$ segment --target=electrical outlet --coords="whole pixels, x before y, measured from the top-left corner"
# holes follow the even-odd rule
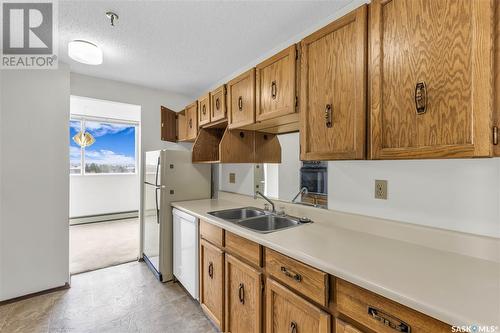
[[[229,173],[229,183],[230,183],[234,184],[235,182],[235,173]]]
[[[388,194],[388,184],[387,180],[375,180],[375,197],[376,199],[380,199],[387,200]]]

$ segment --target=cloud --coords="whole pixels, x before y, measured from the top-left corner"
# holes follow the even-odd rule
[[[85,129],[95,137],[99,137],[110,134],[114,134],[126,131],[132,132],[131,125],[117,124],[104,123],[94,122],[85,122]]]
[[[113,165],[135,165],[135,160],[133,157],[115,153],[115,152],[108,150],[87,150],[85,153],[85,162],[88,163],[104,164]]]
[[[77,147],[73,146],[70,146],[70,150],[69,153],[70,157],[70,161],[75,162],[80,162],[81,153],[81,149]]]

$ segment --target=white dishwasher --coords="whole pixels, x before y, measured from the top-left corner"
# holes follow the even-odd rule
[[[174,208],[173,211],[173,273],[175,277],[191,295],[195,299],[199,300],[199,288],[198,284],[199,278],[199,272],[198,259],[199,255],[198,240],[198,219],[184,212]]]

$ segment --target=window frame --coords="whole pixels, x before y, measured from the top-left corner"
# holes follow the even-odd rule
[[[69,122],[75,121],[80,123],[80,130],[85,127],[85,122],[95,122],[115,124],[128,125],[135,128],[134,133],[135,157],[134,172],[120,173],[115,172],[113,173],[85,173],[85,147],[80,147],[80,173],[70,173],[70,176],[113,176],[134,175],[138,175],[139,157],[139,146],[138,148],[139,136],[138,138],[139,133],[140,123],[136,121],[123,120],[117,119],[91,116],[75,115],[71,114],[69,120]]]

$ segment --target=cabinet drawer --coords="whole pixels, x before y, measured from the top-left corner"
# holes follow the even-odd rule
[[[200,221],[200,237],[218,246],[224,246],[224,229],[220,228],[205,221],[201,220]]]
[[[363,333],[363,332],[354,327],[347,323],[337,318],[336,317],[335,326],[335,333]]]
[[[270,249],[266,249],[265,258],[265,264],[267,273],[271,275],[278,280],[298,291],[319,304],[326,306],[328,305],[328,274],[283,255]]]
[[[273,280],[267,278],[266,289],[266,333],[279,333],[284,332],[299,333],[303,332],[312,333],[330,333],[331,327],[331,316],[319,308],[313,305]]]
[[[369,328],[378,333],[391,333],[402,332],[421,333],[429,333],[450,332],[451,327],[442,322],[390,300],[340,279],[336,279],[336,298],[338,311],[346,315]]]
[[[262,248],[259,244],[229,232],[226,232],[225,239],[225,247],[228,252],[235,254],[246,260],[250,263],[261,268],[262,264]]]

